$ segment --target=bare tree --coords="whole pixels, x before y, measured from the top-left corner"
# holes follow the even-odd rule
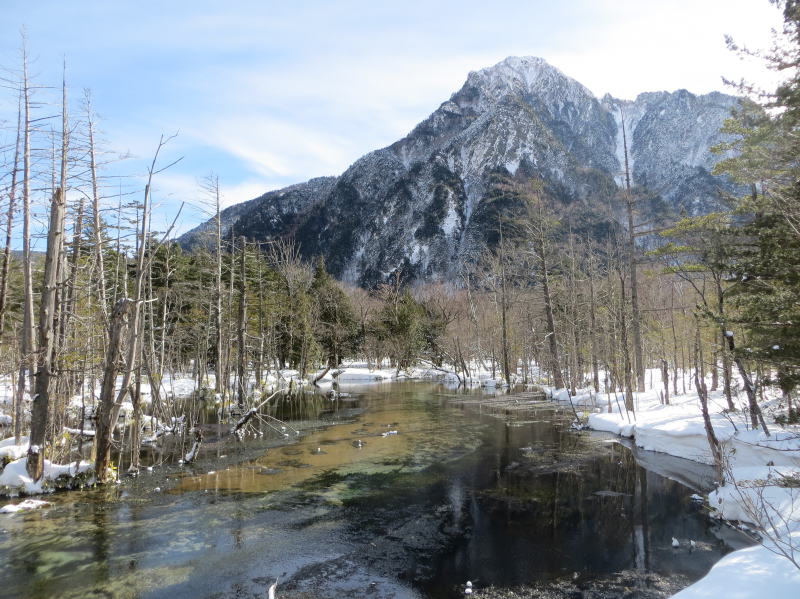
[[[17,126],[14,156],[11,174],[11,182],[8,194],[9,201],[6,222],[6,237],[3,255],[2,271],[0,273],[0,340],[4,332],[8,295],[8,289],[13,229],[19,167],[22,126],[22,97],[20,92],[18,100]]]
[[[34,357],[34,316],[31,245],[31,99],[31,91],[28,75],[28,61],[26,44],[23,37],[22,52],[22,75],[21,94],[23,110],[23,127],[22,131],[23,145],[23,170],[22,174],[23,192],[23,279],[23,323],[20,338],[20,366],[18,379],[15,415],[15,437],[19,439],[22,415],[22,400],[25,388],[26,369],[31,378],[31,389],[33,389]]]
[[[620,111],[622,128],[625,166],[626,200],[626,208],[628,224],[627,249],[628,255],[628,266],[630,279],[631,317],[631,325],[633,336],[634,359],[637,385],[637,390],[642,393],[645,389],[645,370],[643,356],[641,329],[641,316],[639,306],[639,290],[636,260],[636,253],[634,217],[634,200],[631,190],[631,185],[626,132],[624,118],[621,107],[617,107]]]
[[[546,337],[548,341],[552,374],[555,387],[560,389],[565,387],[559,354],[559,346],[554,314],[554,304],[550,286],[550,274],[548,260],[550,249],[549,233],[553,225],[551,217],[547,215],[541,190],[536,182],[530,181],[523,186],[520,191],[528,202],[528,217],[525,222],[525,226],[532,248],[532,252],[538,267],[538,278],[541,285],[545,308],[546,326]]]

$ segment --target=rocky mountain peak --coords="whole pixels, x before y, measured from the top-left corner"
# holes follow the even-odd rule
[[[470,72],[463,88],[451,98],[460,105],[464,105],[460,100],[469,95],[466,91],[478,91],[478,100],[476,108],[481,111],[510,95],[517,95],[529,99],[536,98],[545,103],[582,102],[589,101],[594,98],[591,92],[577,81],[571,78],[542,58],[531,56],[517,57],[511,56],[492,66],[476,71]]]
[[[622,126],[624,120],[633,184],[648,188],[650,196],[670,208],[696,213],[712,209],[720,189],[734,191],[731,182],[710,175],[716,159],[707,148],[723,139],[718,131],[738,100],[720,92],[698,96],[685,91],[641,93],[635,100],[618,100],[607,94],[599,101],[588,89],[539,57],[509,57],[493,66],[469,73],[465,84],[407,136],[388,147],[367,153],[338,177],[314,180],[271,193],[223,212],[223,222],[238,233],[260,240],[293,236],[306,258],[322,255],[334,276],[368,287],[384,281],[399,270],[410,280],[440,280],[452,277],[493,239],[492,232],[505,211],[514,210],[513,204],[498,202],[493,180],[499,172],[541,178],[552,201],[571,206],[579,227],[602,221],[599,211],[613,199],[622,180],[624,157]],[[201,226],[181,238],[186,247],[200,242],[210,228]]]

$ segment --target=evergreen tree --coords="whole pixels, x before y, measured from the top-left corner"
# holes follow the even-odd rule
[[[800,2],[796,0],[774,0],[783,9],[784,25],[771,52],[760,54],[739,48],[729,39],[731,49],[763,57],[771,69],[784,73],[786,77],[773,93],[763,94],[761,104],[747,100],[722,129],[731,139],[714,149],[726,156],[716,167],[715,174],[725,174],[750,189],[750,194],[734,200],[734,221],[738,234],[735,254],[731,261],[731,297],[737,311],[737,319],[748,331],[750,356],[764,362],[768,370],[775,369],[779,374],[776,379],[785,392],[790,393],[795,384],[800,357],[800,344],[797,340],[800,333],[800,203],[800,140],[796,134],[800,125]],[[740,84],[742,91],[753,91],[751,86]]]
[[[324,261],[320,258],[317,262],[311,287],[311,293],[315,300],[317,328],[316,334],[317,340],[322,349],[327,365],[331,367],[337,366],[345,356],[351,355],[356,351],[358,336],[358,325],[354,311],[349,299],[340,286],[325,269]]]

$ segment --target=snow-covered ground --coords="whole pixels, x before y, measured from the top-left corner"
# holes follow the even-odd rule
[[[800,566],[800,427],[782,428],[773,423],[768,410],[776,407],[777,399],[765,402],[767,424],[771,425],[770,436],[751,430],[742,410],[730,413],[723,410],[727,405],[721,391],[710,393],[709,410],[713,427],[724,454],[724,484],[708,495],[712,516],[749,523],[762,531],[762,544],[733,552],[715,565],[707,576],[676,595],[679,599],[726,598],[800,598],[800,567],[779,553],[790,554]],[[591,411],[588,420],[590,428],[632,438],[636,445],[644,449],[661,452],[707,464],[714,464],[703,422],[698,394],[692,392],[670,398],[670,405],[662,405],[659,393],[661,388],[658,373],[654,373],[654,390],[635,394],[635,409],[633,413],[625,412],[623,394],[598,394],[583,390],[571,399],[579,411]],[[570,399],[566,390],[548,390],[555,399],[566,403]],[[744,397],[740,397],[736,405],[744,406]]]
[[[0,493],[10,496],[16,496],[21,494],[30,495],[51,492],[61,487],[72,487],[78,476],[92,471],[93,465],[87,461],[82,461],[65,465],[53,464],[48,460],[44,460],[44,475],[39,481],[34,482],[27,473],[27,457],[23,457],[7,464],[0,474]]]

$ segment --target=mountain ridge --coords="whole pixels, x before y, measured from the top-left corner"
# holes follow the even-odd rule
[[[710,174],[716,159],[707,149],[724,139],[719,128],[739,99],[717,92],[698,96],[686,91],[640,93],[635,100],[618,100],[607,94],[599,100],[588,89],[539,57],[510,57],[493,66],[470,72],[463,86],[400,140],[362,156],[337,177],[321,177],[271,192],[223,211],[223,228],[257,240],[293,236],[305,257],[323,256],[332,273],[345,281],[366,286],[379,284],[401,268],[409,280],[439,280],[453,277],[487,242],[486,230],[499,215],[486,201],[497,173],[517,174],[519,169],[544,181],[551,195],[568,204],[579,201],[587,216],[623,182],[622,120],[624,116],[633,182],[661,198],[671,208],[694,214],[713,207],[714,197],[720,190],[733,191],[731,182]],[[185,247],[197,246],[210,229],[207,222],[179,239]]]

